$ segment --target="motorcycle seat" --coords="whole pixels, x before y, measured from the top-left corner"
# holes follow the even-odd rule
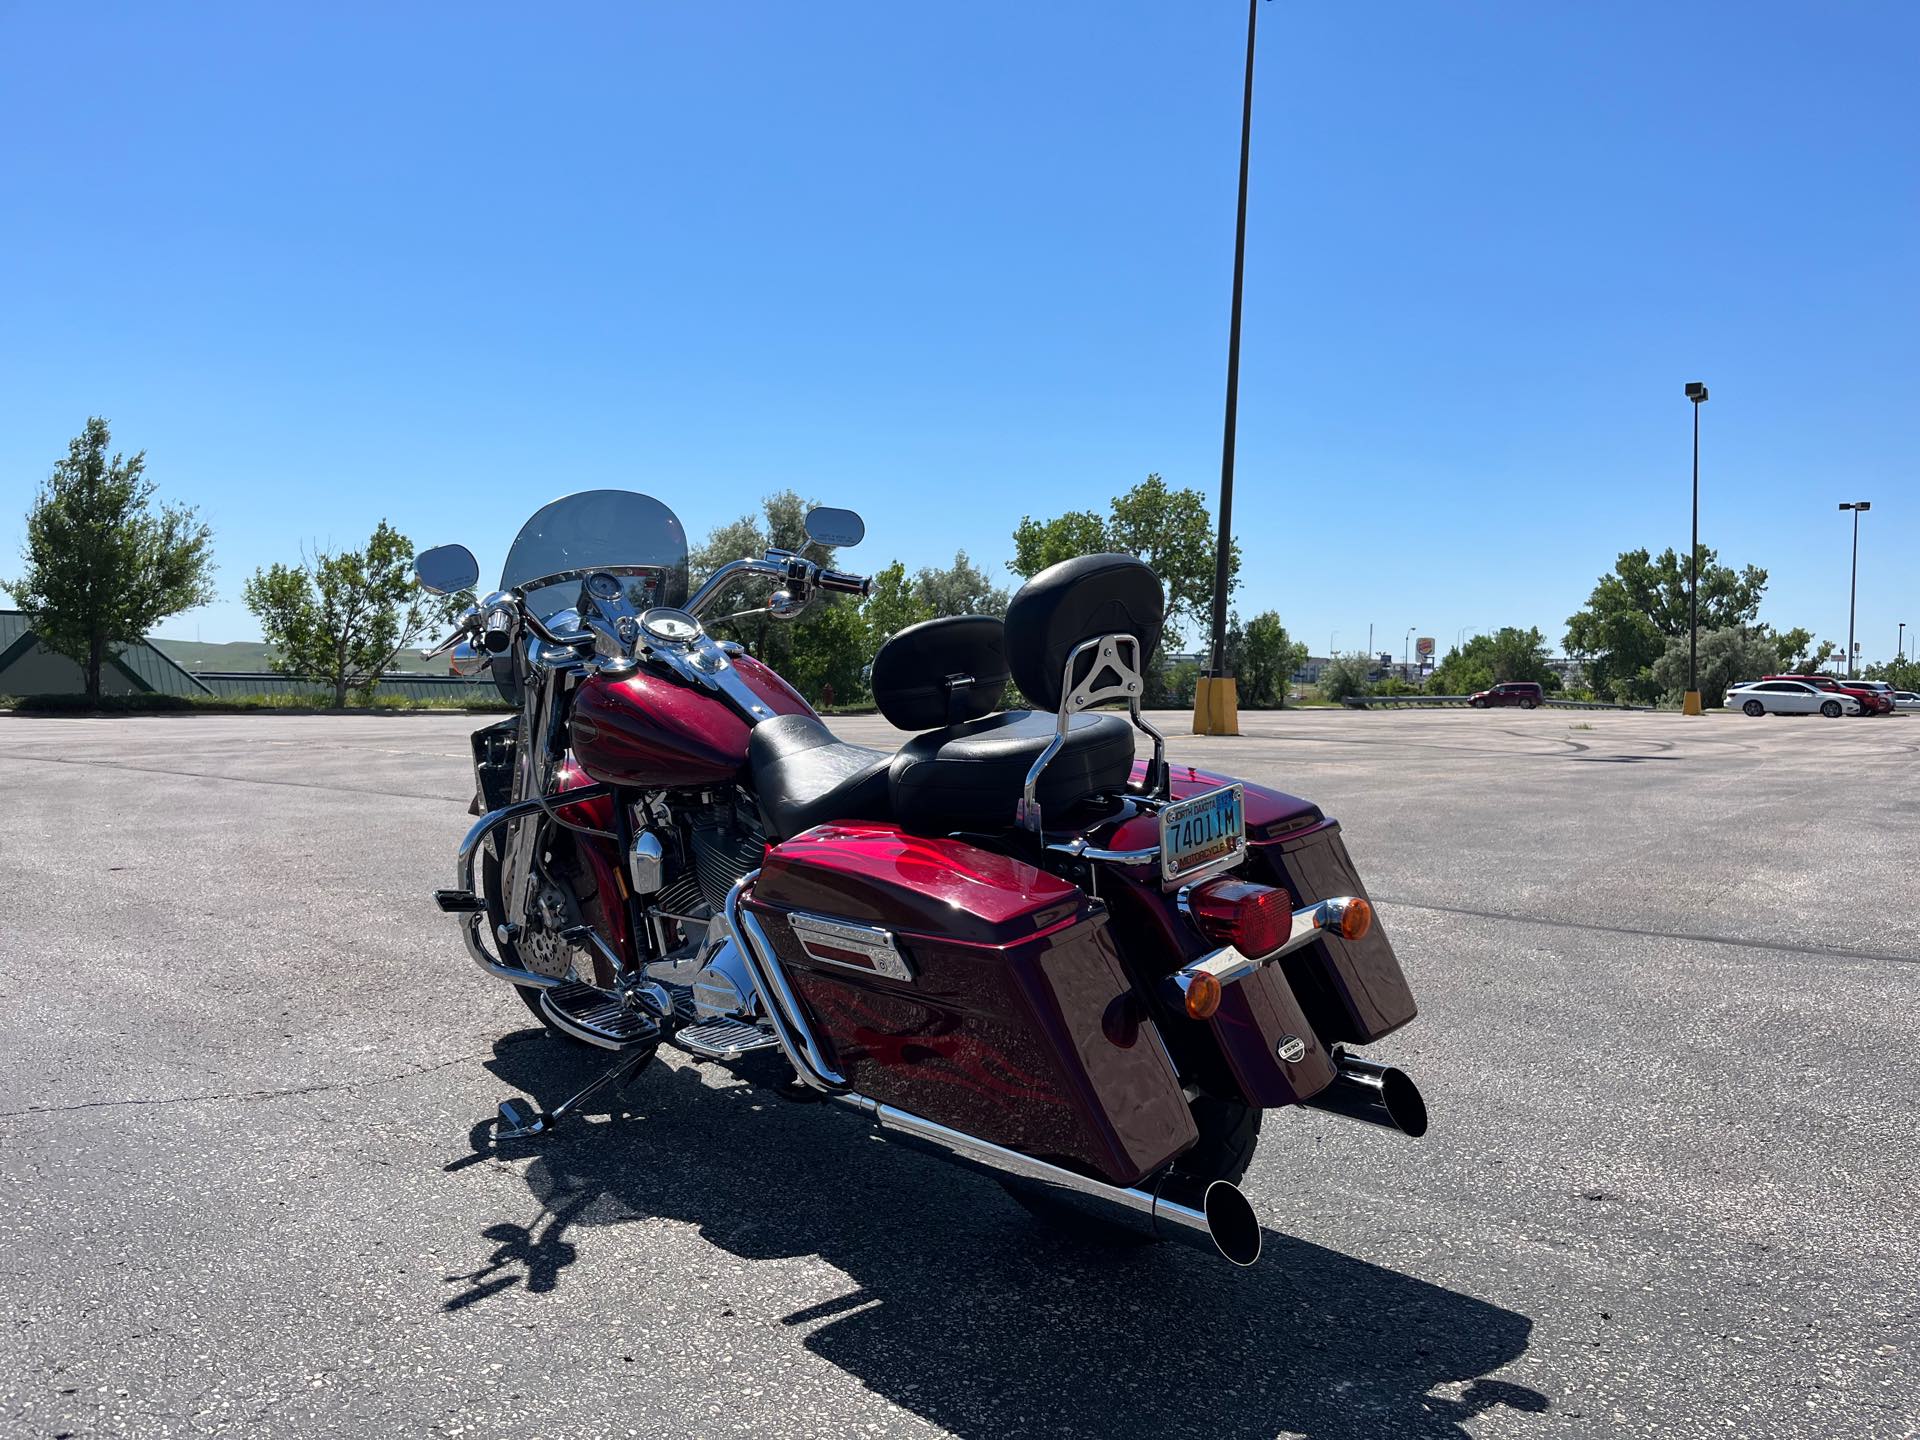
[[[1023,710],[1004,712],[922,734],[907,742],[894,758],[888,775],[893,821],[910,829],[999,831],[1013,827],[1029,770],[1057,733],[1056,715]],[[1035,796],[1050,824],[1095,797],[1124,791],[1134,759],[1134,729],[1124,717],[1088,712],[1071,717],[1066,742],[1042,774]]]
[[[761,813],[774,840],[785,839],[824,822],[853,819],[882,820],[891,819],[888,774],[892,757],[887,752],[841,741],[812,715],[788,714],[765,720],[751,730],[747,759]]]

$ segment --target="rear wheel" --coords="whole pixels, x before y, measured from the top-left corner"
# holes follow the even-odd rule
[[[1838,718],[1843,714],[1842,706],[1836,701],[1829,700],[1821,705],[1821,714],[1827,718]]]
[[[1742,707],[1745,714],[1750,717],[1759,718],[1765,714],[1764,704],[1756,699],[1749,699]]]
[[[1248,1169],[1257,1144],[1263,1111],[1243,1102],[1201,1097],[1190,1104],[1200,1135],[1195,1144],[1176,1158],[1166,1184],[1197,1207],[1209,1184],[1222,1179],[1237,1185]],[[1082,1209],[1045,1187],[1025,1184],[1015,1179],[1001,1179],[1002,1187],[1029,1213],[1049,1227],[1077,1241],[1107,1248],[1133,1248],[1157,1243],[1153,1237],[1116,1220]]]
[[[1525,698],[1519,701],[1521,708],[1528,710],[1536,708],[1538,702],[1531,698]]]

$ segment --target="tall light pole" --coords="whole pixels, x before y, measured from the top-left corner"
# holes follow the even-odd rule
[[[1708,389],[1702,382],[1686,382],[1685,393],[1693,406],[1692,493],[1692,540],[1689,565],[1689,681],[1683,704],[1684,713],[1696,716],[1703,713],[1697,680],[1697,583],[1699,536],[1698,516],[1699,508],[1699,442],[1700,406],[1708,400]]]
[[[1871,509],[1871,503],[1866,501],[1839,503],[1839,511],[1853,511],[1853,533],[1850,587],[1848,644],[1846,657],[1848,678],[1855,678],[1855,606],[1857,591],[1857,578],[1859,514]]]
[[[1904,662],[1904,634],[1905,622],[1898,622],[1899,628],[1897,651],[1897,659]]]
[[[1410,641],[1418,627],[1418,625],[1408,627],[1403,643],[1403,670],[1410,670]]]
[[[1245,63],[1237,213],[1224,422],[1212,634],[1211,685],[1197,687],[1195,733],[1237,734],[1237,695],[1224,667],[1231,543],[1231,515],[1237,421],[1237,404],[1251,123],[1258,0],[1249,0]]]

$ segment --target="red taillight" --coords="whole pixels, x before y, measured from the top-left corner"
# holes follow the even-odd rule
[[[1220,879],[1193,890],[1188,897],[1189,912],[1204,934],[1217,943],[1230,946],[1249,958],[1260,958],[1279,948],[1291,936],[1293,903],[1285,889],[1232,879]]]

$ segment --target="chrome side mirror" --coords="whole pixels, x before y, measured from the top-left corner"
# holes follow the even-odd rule
[[[857,512],[848,509],[829,507],[816,507],[808,512],[804,520],[804,529],[809,539],[816,544],[836,548],[855,546],[866,536],[864,522]]]
[[[466,547],[457,544],[435,547],[416,556],[412,566],[419,585],[430,593],[443,595],[471,589],[476,585],[479,575],[478,561]]]

